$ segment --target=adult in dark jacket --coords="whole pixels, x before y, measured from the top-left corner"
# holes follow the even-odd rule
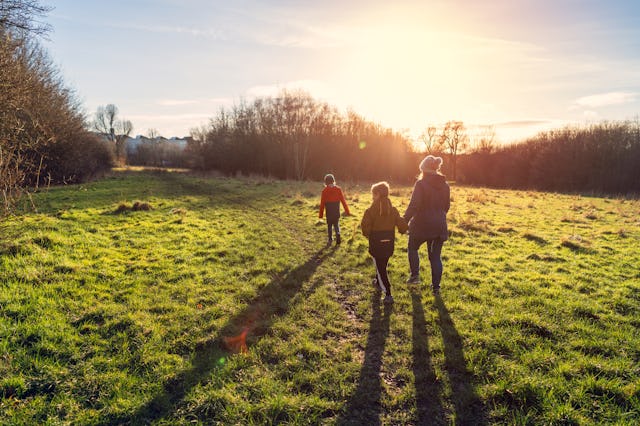
[[[404,215],[405,220],[409,223],[408,257],[411,275],[407,281],[409,283],[420,283],[419,269],[420,261],[418,250],[423,243],[427,243],[432,279],[432,289],[435,294],[439,292],[443,268],[441,258],[441,251],[443,244],[448,238],[446,215],[450,207],[450,189],[444,177],[439,171],[442,164],[442,158],[429,155],[420,164],[421,175],[414,187],[410,202]]]

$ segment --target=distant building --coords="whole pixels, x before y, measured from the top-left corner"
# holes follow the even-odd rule
[[[172,137],[168,139],[162,136],[159,136],[155,138],[150,138],[142,135],[138,135],[134,138],[128,136],[125,144],[127,155],[135,154],[141,144],[155,144],[177,148],[181,150],[185,149],[191,137]]]
[[[161,136],[153,138],[149,138],[145,136],[139,135],[134,138],[128,137],[125,143],[125,147],[127,155],[127,164],[158,167],[185,167],[186,161],[185,149],[190,141],[191,137],[172,137],[168,139]]]
[[[142,135],[138,135],[135,137],[126,137],[124,147],[126,155],[126,164],[133,165],[139,165],[159,167],[185,167],[186,162],[185,157],[185,149],[193,137],[175,137],[167,138],[160,136],[152,138]],[[108,134],[94,133],[99,137],[108,142],[112,142]]]

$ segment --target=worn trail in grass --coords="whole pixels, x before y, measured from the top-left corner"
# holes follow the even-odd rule
[[[434,298],[428,290],[429,262],[423,261],[421,286],[406,286],[406,236],[398,237],[396,255],[389,266],[396,304],[384,307],[370,282],[374,269],[356,225],[370,200],[367,187],[344,185],[354,216],[341,221],[345,241],[341,247],[324,247],[326,227],[316,217],[321,184],[247,179],[204,178],[169,172],[121,172],[89,185],[58,188],[37,196],[38,213],[27,212],[3,222],[0,249],[0,415],[3,424],[185,424],[190,423],[289,424],[539,424],[633,424],[640,421],[640,298],[638,201],[453,187],[450,220],[452,237],[443,250],[445,268],[442,297]],[[403,211],[412,189],[392,187],[392,201]]]

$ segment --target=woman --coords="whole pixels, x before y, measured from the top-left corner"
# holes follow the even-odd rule
[[[410,202],[404,215],[409,225],[408,257],[411,274],[407,282],[414,284],[420,283],[419,269],[420,263],[418,251],[421,245],[426,242],[427,244],[432,277],[432,289],[435,295],[439,293],[442,273],[441,249],[448,236],[446,215],[450,207],[450,189],[444,177],[439,171],[442,164],[442,158],[429,155],[420,164],[421,175],[415,185]]]

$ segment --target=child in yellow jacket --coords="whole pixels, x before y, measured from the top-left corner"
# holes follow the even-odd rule
[[[380,182],[372,185],[371,190],[373,201],[371,205],[365,212],[361,222],[362,234],[369,238],[369,252],[373,258],[376,269],[376,277],[373,281],[374,285],[380,288],[385,294],[384,303],[393,303],[387,269],[388,262],[394,251],[395,231],[396,226],[401,234],[407,233],[408,227],[407,223],[400,215],[397,209],[393,207],[389,198],[389,186],[387,182]]]

